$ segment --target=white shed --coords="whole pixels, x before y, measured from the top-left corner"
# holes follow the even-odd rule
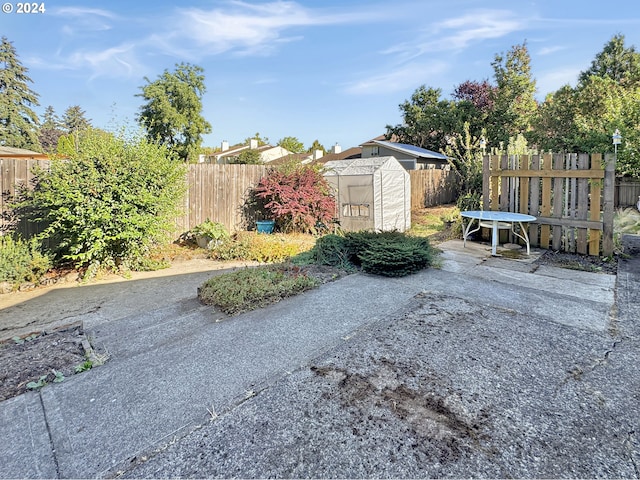
[[[348,160],[330,161],[326,163],[324,176],[334,189],[335,193],[338,219],[343,230],[348,231],[370,230],[375,231],[388,231],[395,230],[403,232],[411,227],[411,187],[409,174],[393,155],[382,157],[360,158]]]

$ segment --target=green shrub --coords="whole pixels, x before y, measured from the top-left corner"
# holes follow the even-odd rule
[[[357,254],[363,270],[368,273],[393,277],[405,276],[416,272],[429,266],[432,260],[432,253],[427,238],[407,237],[401,241],[385,239],[372,242]]]
[[[428,239],[423,237],[413,237],[397,231],[385,232],[373,232],[364,231],[347,233],[344,237],[333,235],[327,235],[318,239],[312,252],[315,263],[346,268],[361,267],[365,272],[385,276],[402,276],[410,274],[425,268],[431,264],[433,255]]]
[[[289,265],[281,264],[276,265],[248,268],[216,276],[206,281],[198,291],[198,297],[203,303],[216,306],[226,313],[231,315],[263,307],[317,286],[319,281],[309,276],[299,273],[299,268]]]
[[[222,223],[214,222],[208,219],[206,221],[200,224],[195,227],[190,231],[193,235],[198,236],[207,237],[215,241],[223,240],[229,237],[229,233],[226,228]]]
[[[0,282],[6,281],[15,284],[19,284],[25,282],[36,282],[48,271],[51,266],[51,262],[49,257],[41,253],[39,247],[37,240],[33,239],[28,242],[19,239],[15,239],[8,235],[0,236]]]
[[[352,268],[352,254],[348,240],[343,236],[332,234],[318,238],[313,250],[313,258],[316,264],[334,266],[344,268]]]
[[[46,240],[57,263],[73,263],[77,268],[88,267],[88,273],[100,268],[131,268],[141,263],[151,246],[164,241],[167,233],[173,228],[173,220],[177,213],[177,203],[185,191],[184,166],[171,160],[166,148],[148,142],[142,138],[126,139],[103,131],[90,129],[80,133],[72,146],[62,153],[66,159],[52,161],[50,172],[40,170],[35,188],[17,208],[28,221],[40,224],[44,229],[39,238]]]

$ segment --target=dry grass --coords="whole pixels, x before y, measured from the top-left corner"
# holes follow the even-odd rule
[[[459,212],[456,206],[452,204],[412,210],[412,226],[409,232],[410,234],[429,238],[432,244],[436,244],[440,242],[445,241],[456,236],[455,229],[456,222],[454,222],[453,227],[445,224],[445,219],[459,220]]]

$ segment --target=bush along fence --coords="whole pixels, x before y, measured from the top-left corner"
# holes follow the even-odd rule
[[[610,256],[613,252],[613,234],[615,171],[615,161],[612,155],[607,155],[604,163],[601,154],[551,154],[527,156],[485,156],[483,162],[483,209],[488,210],[498,210],[529,214],[538,218],[528,226],[531,245],[546,249],[583,254]]]

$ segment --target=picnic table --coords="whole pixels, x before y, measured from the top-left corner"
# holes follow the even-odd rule
[[[497,256],[498,234],[498,229],[510,229],[514,235],[521,239],[525,242],[528,256],[530,253],[530,245],[528,235],[523,223],[535,221],[537,217],[530,215],[510,212],[492,211],[463,211],[460,215],[464,218],[468,218],[469,222],[466,228],[463,228],[463,244],[466,248],[466,241],[468,236],[477,231],[482,227],[492,228],[492,256]],[[476,219],[479,225],[473,230],[470,229]],[[520,234],[514,229],[519,225]]]

